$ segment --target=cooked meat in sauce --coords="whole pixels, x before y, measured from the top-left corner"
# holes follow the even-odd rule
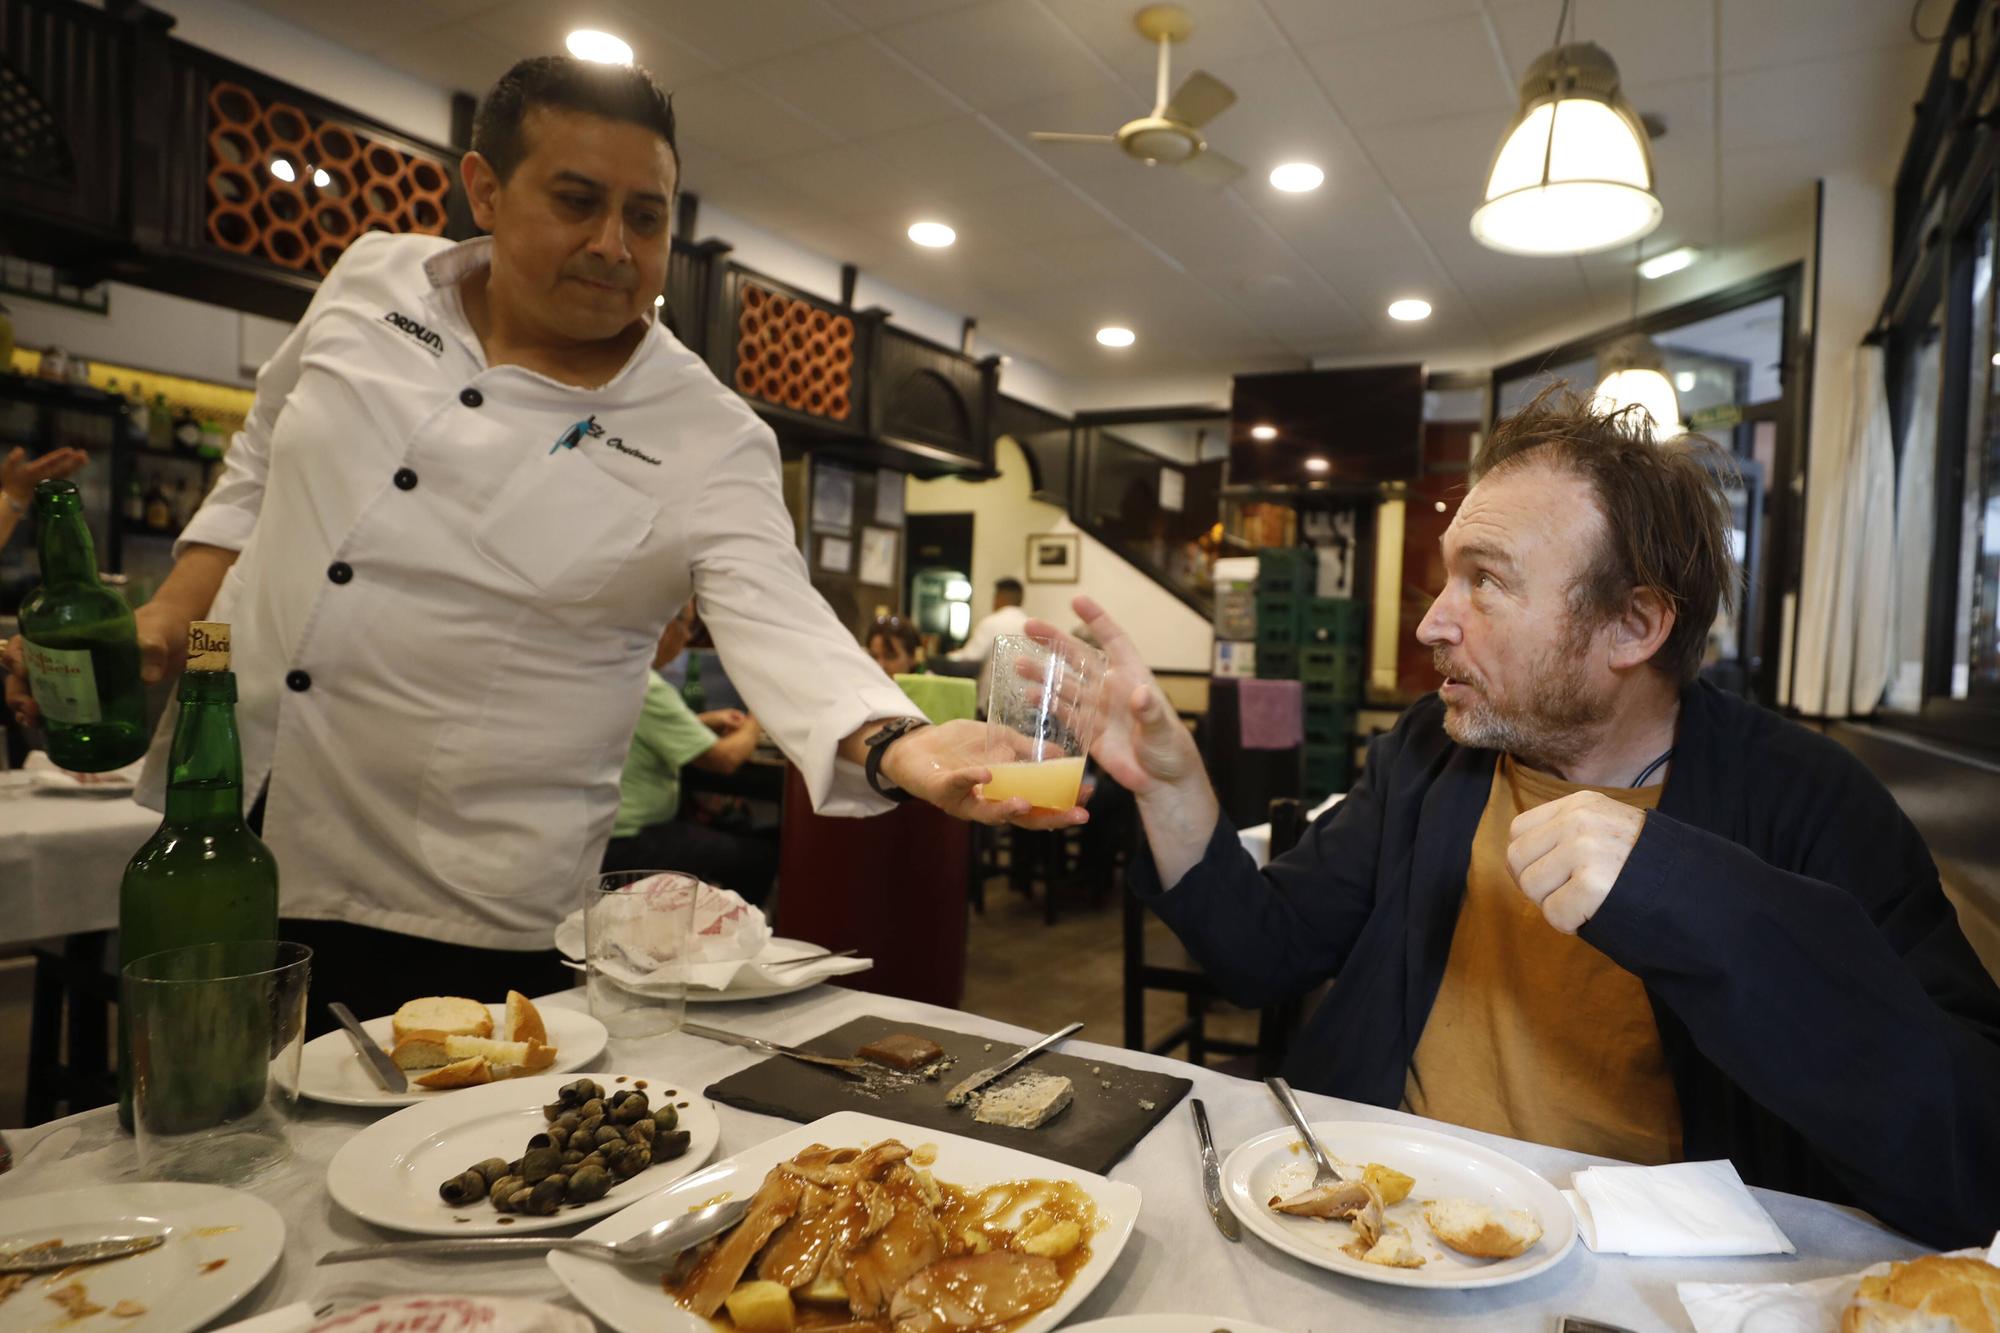
[[[936,1180],[911,1163],[908,1146],[890,1139],[864,1148],[811,1147],[768,1172],[741,1224],[691,1255],[663,1286],[684,1307],[725,1327],[748,1331],[793,1327],[813,1333],[959,1333],[1007,1329],[1054,1303],[1090,1256],[1090,1238],[1099,1225],[1095,1205],[1080,1187],[1068,1181],[1024,1180],[971,1190]]]

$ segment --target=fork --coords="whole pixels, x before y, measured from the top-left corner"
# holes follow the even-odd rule
[[[1282,1077],[1272,1076],[1264,1080],[1284,1108],[1310,1151],[1317,1168],[1310,1187],[1315,1189],[1362,1178],[1362,1173],[1350,1167],[1345,1169],[1335,1164],[1313,1133],[1289,1084]]]

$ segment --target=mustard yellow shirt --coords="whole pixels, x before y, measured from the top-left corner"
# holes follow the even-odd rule
[[[1570,784],[1501,756],[1474,840],[1464,895],[1444,977],[1408,1070],[1403,1108],[1423,1116],[1516,1138],[1651,1165],[1681,1159],[1681,1116],[1649,1000],[1640,981],[1582,939],[1556,931],[1514,881],[1506,863],[1509,826],[1518,814],[1577,791],[1592,790],[1637,809],[1654,809],[1662,788],[1596,788]]]

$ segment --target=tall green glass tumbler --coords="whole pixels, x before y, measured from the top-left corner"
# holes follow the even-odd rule
[[[21,636],[31,692],[41,713],[51,761],[76,772],[104,772],[140,759],[147,749],[144,696],[134,615],[121,595],[102,583],[78,488],[69,480],[50,479],[38,483],[33,501],[42,584],[20,607]]]
[[[278,867],[268,847],[245,825],[241,752],[235,717],[236,681],[228,666],[228,625],[198,621],[190,626],[188,666],[179,684],[180,711],[172,745],[164,821],[128,864],[120,888],[120,952],[125,961],[193,945],[276,939],[278,935]],[[120,1122],[132,1126],[132,1079],[128,1029],[120,1016]]]

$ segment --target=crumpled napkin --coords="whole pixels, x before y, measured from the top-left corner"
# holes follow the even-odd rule
[[[1823,1333],[1837,1326],[1863,1277],[1886,1274],[1891,1265],[1885,1261],[1851,1274],[1797,1283],[1679,1283],[1676,1290],[1696,1333]],[[1973,1249],[1951,1252],[1958,1257],[1981,1258],[2000,1266],[2000,1234],[1986,1253]]]
[[[820,952],[819,946],[775,939],[763,913],[732,892],[701,883],[695,905],[694,939],[689,953],[688,980],[691,987],[720,991],[735,987],[788,985],[869,970],[873,960],[858,958],[831,959],[773,970],[771,965]],[[661,976],[674,966],[673,944],[667,931],[648,932],[642,917],[602,963],[604,974],[640,994],[670,988]],[[555,944],[565,955],[581,961],[587,951],[583,912],[579,909],[564,920],[555,933]]]
[[[1714,1257],[1793,1253],[1797,1250],[1743,1184],[1732,1163],[1724,1160],[1645,1167],[1590,1167],[1573,1174],[1571,1191],[1562,1191],[1577,1217],[1580,1235],[1590,1251],[1646,1257]]]
[[[78,774],[62,769],[51,760],[45,750],[30,752],[20,767],[35,790],[59,794],[120,796],[133,794],[143,768],[143,760],[104,773]]]

